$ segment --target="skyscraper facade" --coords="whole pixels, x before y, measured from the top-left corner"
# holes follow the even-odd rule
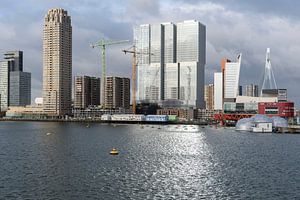
[[[7,51],[4,55],[4,59],[1,63],[0,68],[0,103],[2,111],[6,111],[9,106],[23,106],[31,104],[31,74],[27,72],[23,72],[23,51]]]
[[[31,103],[31,73],[20,71],[12,71],[10,72],[9,81],[9,106],[23,106],[30,105]]]
[[[6,111],[9,105],[9,66],[7,61],[1,61],[0,76],[0,105],[1,111]]]
[[[230,101],[230,99],[234,99],[238,96],[239,92],[239,77],[240,73],[241,59],[242,55],[240,54],[239,54],[236,62],[229,62],[231,61],[226,62],[225,66],[224,79],[224,95],[225,101]]]
[[[105,93],[105,108],[111,109],[115,109],[124,108],[129,109],[130,107],[130,80],[129,78],[117,77],[109,76],[106,78]]]
[[[74,97],[75,95],[74,103],[74,108],[84,109],[88,107],[89,106],[96,106],[100,105],[100,78],[85,76],[76,76],[74,82]]]
[[[9,51],[5,53],[4,56],[5,61],[7,61],[9,69],[9,71],[23,71],[23,52],[21,51]]]
[[[178,105],[185,107],[204,108],[204,71],[206,52],[206,27],[199,22],[194,20],[190,20],[175,24],[171,23],[163,23],[155,25],[140,25],[134,29],[134,40],[136,44],[137,51],[143,53],[138,56],[138,89],[137,100],[140,102],[147,102],[160,103],[164,101],[178,101]]]
[[[58,9],[53,9],[49,10],[45,17],[44,21],[43,44],[43,107],[45,114],[51,115],[60,116],[71,113],[71,108],[72,76],[72,33],[71,18],[65,10],[60,8]]]

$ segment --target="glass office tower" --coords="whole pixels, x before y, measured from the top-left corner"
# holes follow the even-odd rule
[[[178,104],[182,107],[205,108],[204,97],[204,71],[206,52],[206,27],[199,22],[194,20],[190,20],[175,24],[171,23],[164,23],[153,25],[143,25],[139,26],[134,29],[134,39],[138,52],[142,52],[138,56],[138,91],[137,98],[139,102],[154,102],[159,104],[170,100],[176,100],[182,102]]]

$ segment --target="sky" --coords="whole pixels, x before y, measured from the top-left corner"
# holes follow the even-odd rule
[[[73,75],[87,75],[101,77],[100,50],[91,48],[90,45],[103,37],[118,40],[133,40],[133,27],[145,23],[154,24],[164,22],[179,22],[194,19],[199,21],[206,26],[206,56],[205,83],[213,83],[213,72],[220,72],[220,60],[225,57],[234,61],[239,52],[243,54],[241,68],[240,85],[252,84],[261,84],[263,77],[266,49],[271,48],[271,62],[278,88],[288,88],[288,98],[296,103],[298,109],[300,105],[300,93],[298,88],[300,84],[300,19],[300,1],[294,0],[272,0],[266,1],[254,0],[136,0],[27,0],[1,0],[0,15],[0,58],[7,50],[22,50],[24,54],[24,71],[32,72],[32,99],[42,96],[42,41],[44,17],[50,8],[62,8],[68,11],[72,21],[73,33]],[[127,44],[108,47],[106,52],[107,70],[107,75],[131,77],[131,56],[123,54],[121,50],[131,47]]]

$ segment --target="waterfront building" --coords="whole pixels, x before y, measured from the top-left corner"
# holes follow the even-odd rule
[[[130,79],[128,78],[118,77],[108,76],[107,78],[106,76],[105,93],[105,108],[108,109],[116,109],[123,108],[127,109],[130,108]]]
[[[259,93],[258,89],[258,85],[250,84],[251,85],[246,85],[246,96],[258,97]]]
[[[242,55],[240,54],[239,54],[236,62],[232,62],[228,61],[225,63],[225,68],[223,76],[224,76],[224,101],[234,101],[234,99],[238,96],[239,86],[239,77],[240,73],[241,59]]]
[[[214,73],[214,110],[222,110],[223,108],[223,73],[221,72],[217,72],[219,73]]]
[[[31,73],[27,72],[19,71],[11,71],[9,77],[9,106],[23,106],[30,105],[31,103]]]
[[[74,108],[79,108],[84,109],[88,107],[89,106],[96,106],[100,105],[100,78],[93,77],[87,76],[76,76],[74,82],[74,97],[75,95],[74,104]]]
[[[45,17],[44,21],[43,44],[43,100],[44,112],[49,115],[56,116],[60,116],[70,114],[71,110],[71,106],[72,78],[72,33],[71,18],[65,10],[60,8],[49,10]]]
[[[206,106],[206,110],[214,110],[214,84],[207,84],[209,85],[205,85],[205,95],[204,95]]]
[[[176,100],[181,107],[192,107],[196,108],[205,107],[204,102],[204,71],[206,52],[205,48],[206,44],[206,27],[199,22],[194,20],[190,20],[175,24],[171,23],[164,23],[152,25],[146,24],[134,28],[134,41],[139,53],[137,57],[138,63],[138,71],[137,84],[138,86],[137,99],[139,103],[155,103],[169,107],[168,102],[172,101],[173,104]]]
[[[1,111],[6,111],[9,105],[9,71],[8,62],[6,61],[1,61],[0,76],[0,105]]]
[[[23,51],[7,51],[4,55],[4,59],[0,65],[0,97],[1,111],[6,111],[9,106],[20,106],[29,105],[31,102],[31,74],[27,72],[23,72]]]

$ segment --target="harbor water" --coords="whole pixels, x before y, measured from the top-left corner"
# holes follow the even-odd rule
[[[230,128],[218,128],[207,126],[196,129],[188,125],[179,127],[175,125],[133,125],[99,124],[44,122],[0,122],[0,199],[129,199],[300,199],[300,135],[286,134],[266,134],[237,132]],[[118,149],[118,155],[110,155],[112,148]]]

